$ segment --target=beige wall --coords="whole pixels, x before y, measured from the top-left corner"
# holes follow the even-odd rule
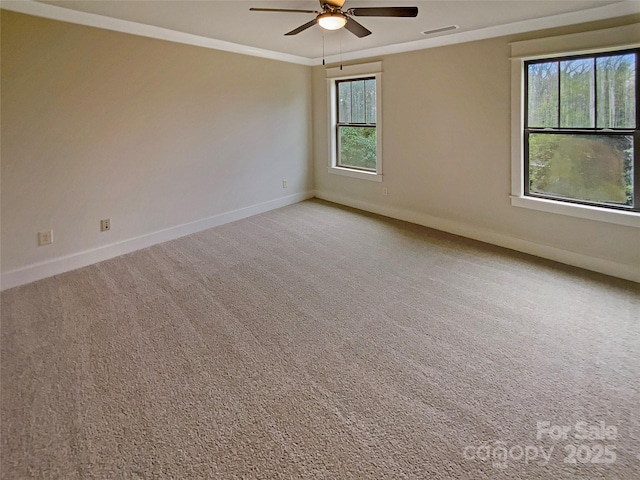
[[[3,273],[110,245],[231,211],[308,192],[313,190],[313,170],[311,160],[311,71],[308,67],[156,40],[2,11],[2,112],[2,235],[1,240]],[[55,244],[38,248],[37,231],[53,229]],[[111,218],[112,231],[99,233],[99,220]],[[288,180],[288,189],[282,189],[282,179]]]
[[[509,41],[541,36],[533,33],[368,59],[383,61],[384,184],[327,174],[326,86],[323,67],[312,68],[117,33],[2,11],[1,249],[3,278],[32,269],[36,278],[113,255],[146,244],[138,238],[170,239],[178,226],[213,218],[260,204],[268,208],[301,199],[315,188],[318,196],[601,271],[640,273],[640,233],[634,228],[516,208],[510,205],[510,88]],[[547,35],[614,26],[639,20],[631,18],[549,31]],[[36,247],[37,231],[54,229],[54,245]],[[99,219],[111,218],[112,231],[99,233]],[[35,278],[18,274],[13,283]],[[287,178],[289,189],[282,189],[282,180]],[[382,186],[388,187],[388,196],[382,196]]]
[[[323,68],[314,67],[314,143],[316,194],[320,197],[522,250],[609,273],[619,272],[640,282],[640,231],[636,228],[518,208],[510,205],[511,166],[510,147],[510,79],[509,42],[522,36],[486,40],[375,58],[383,63],[383,184],[327,173],[328,156],[326,82]],[[388,188],[388,196],[382,196],[383,186]]]

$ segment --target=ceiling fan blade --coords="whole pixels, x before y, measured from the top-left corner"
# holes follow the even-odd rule
[[[335,8],[342,8],[345,2],[345,0],[320,0],[321,8],[322,6],[323,9],[325,4],[331,6]]]
[[[418,14],[418,7],[357,7],[348,10],[348,13],[357,16],[382,17],[416,17]]]
[[[370,35],[372,32],[353,19],[347,16],[347,21],[344,27],[346,29],[355,35],[360,38]]]
[[[289,9],[283,9],[261,8],[251,8],[248,10],[253,11],[274,12],[285,12],[306,13],[312,13],[317,14],[322,13],[313,10],[309,10]]]
[[[285,36],[288,36],[295,35],[315,25],[316,23],[316,19],[313,19],[305,24],[285,34]]]

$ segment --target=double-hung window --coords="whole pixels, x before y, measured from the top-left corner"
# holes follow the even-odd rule
[[[372,64],[348,66],[342,68],[332,68],[327,70],[328,84],[330,142],[329,147],[329,172],[364,179],[378,181],[382,181],[381,134],[380,120],[381,116],[381,64],[377,62]]]
[[[336,152],[337,166],[375,172],[377,161],[376,95],[376,77],[366,77],[354,79],[336,81],[337,94],[336,99],[337,118],[336,127]]]
[[[639,143],[638,139],[637,78],[638,50],[623,51],[526,61],[525,66],[526,73],[525,136],[525,193],[531,196],[625,210],[640,211],[640,184],[637,180]]]
[[[636,26],[625,26],[612,29],[512,43],[512,205],[543,211],[632,226],[640,226],[640,133],[639,82],[640,52]],[[565,54],[558,46],[568,47]]]

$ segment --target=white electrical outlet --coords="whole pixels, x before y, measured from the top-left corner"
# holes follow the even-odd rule
[[[50,230],[46,231],[38,232],[38,246],[43,246],[48,245],[53,243],[53,235],[52,230]]]
[[[282,188],[287,188],[287,180],[285,179],[283,179],[282,184]]]
[[[385,196],[389,195],[388,194],[388,186],[387,188],[386,186],[382,188],[382,194]]]
[[[110,219],[104,219],[100,221],[100,229],[102,232],[111,230],[110,229]]]

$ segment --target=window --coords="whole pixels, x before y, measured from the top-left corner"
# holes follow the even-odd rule
[[[332,68],[327,70],[330,120],[329,172],[368,180],[381,181],[382,175],[380,109],[381,103],[380,98],[381,66],[380,61],[372,64],[348,66],[341,68]]]
[[[374,77],[349,80],[336,80],[337,88],[336,106],[338,120],[336,124],[337,148],[336,157],[338,167],[352,168],[375,172],[377,160],[376,123],[376,81]]]
[[[605,29],[515,42],[511,43],[511,206],[640,228],[640,149],[638,96],[640,48],[637,23]]]
[[[525,61],[525,108],[524,125],[525,147],[525,195],[607,208],[640,211],[640,182],[636,179],[640,168],[638,135],[637,80],[638,50],[624,51]]]

